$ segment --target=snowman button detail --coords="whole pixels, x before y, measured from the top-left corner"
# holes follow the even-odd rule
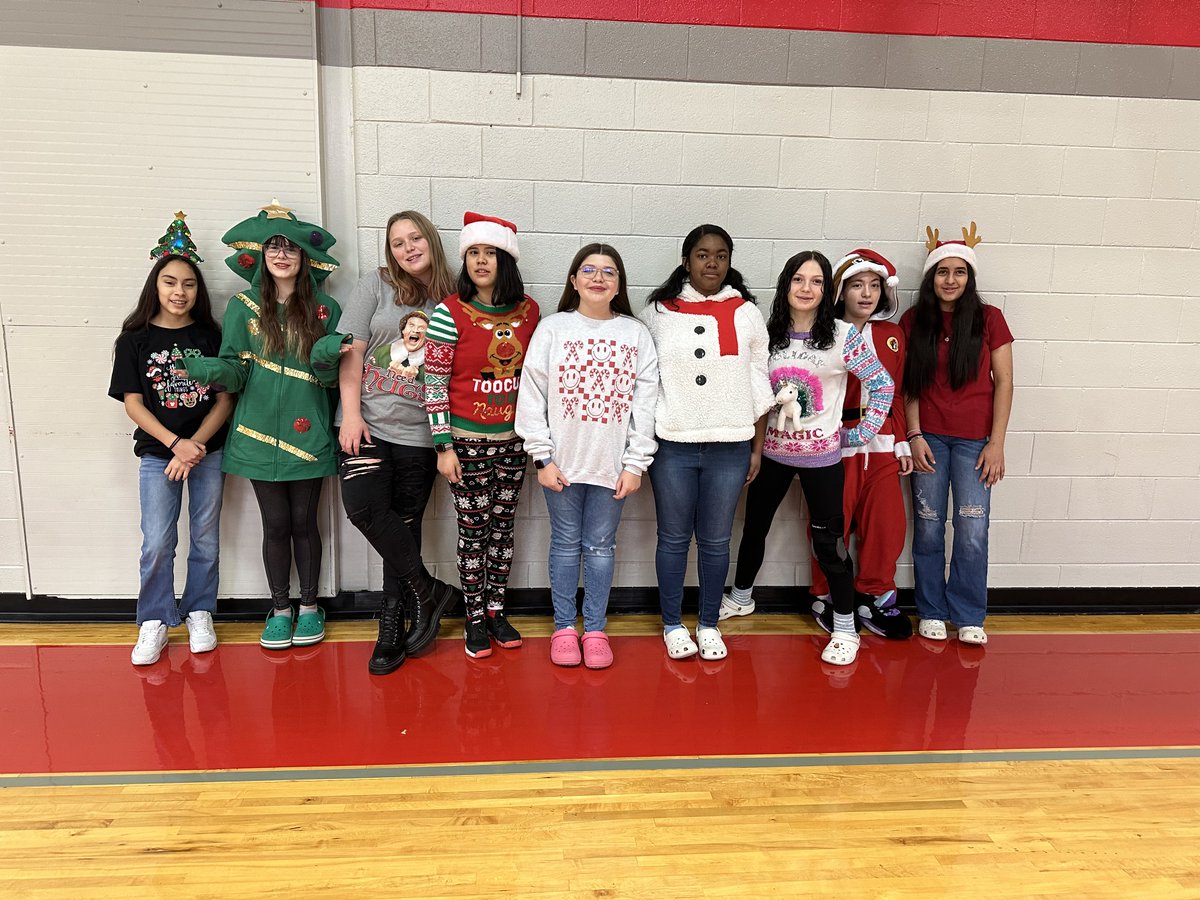
[[[707,378],[703,375],[698,375],[695,380],[696,384],[700,386],[706,385]]]
[[[697,348],[694,352],[695,358],[701,359],[705,357],[705,350],[701,348]]]

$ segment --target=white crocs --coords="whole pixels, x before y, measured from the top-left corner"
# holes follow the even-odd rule
[[[927,639],[941,641],[947,639],[947,631],[944,621],[928,619],[920,619],[918,626],[918,634]]]
[[[666,646],[668,656],[673,659],[684,659],[689,658],[697,654],[698,648],[686,628],[681,626],[672,629],[664,634],[664,642]]]
[[[860,644],[860,637],[856,634],[836,631],[831,634],[830,640],[821,654],[821,660],[831,665],[846,666],[855,663]]]
[[[958,629],[957,637],[959,641],[966,644],[983,645],[987,643],[988,637],[983,628],[979,626],[965,626]]]
[[[723,595],[720,605],[718,619],[721,621],[733,617],[747,616],[751,614],[755,611],[755,604],[753,600],[745,604],[743,604],[735,600],[729,595]]]
[[[724,658],[729,654],[718,627],[697,627],[696,637],[701,658],[705,660],[718,660]]]

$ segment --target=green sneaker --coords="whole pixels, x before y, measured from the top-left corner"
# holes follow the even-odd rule
[[[268,614],[264,629],[260,638],[260,646],[270,650],[284,650],[290,648],[292,644],[292,617],[284,615],[276,615],[272,612]]]
[[[307,646],[319,643],[325,638],[324,622],[326,614],[323,608],[318,607],[316,612],[302,613],[297,618],[294,631],[291,636],[291,645],[296,646]]]

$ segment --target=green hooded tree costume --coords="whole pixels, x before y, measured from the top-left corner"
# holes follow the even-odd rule
[[[340,345],[352,339],[335,331],[342,311],[334,299],[319,291],[318,285],[339,265],[327,252],[336,239],[321,227],[300,221],[276,200],[257,214],[228,230],[222,241],[236,251],[225,260],[231,269],[250,283],[250,288],[231,297],[224,317],[222,342],[218,358],[194,358],[183,360],[189,376],[202,384],[215,384],[240,395],[232,417],[222,467],[226,473],[271,482],[298,480],[334,475],[336,468],[336,445],[331,424],[333,399],[330,389],[337,385]],[[270,358],[264,356],[261,337],[260,282],[265,277],[262,246],[278,234],[304,249],[318,309],[316,314],[325,326],[325,335],[312,346],[306,363],[287,350]],[[276,310],[283,328],[286,305],[279,303]]]

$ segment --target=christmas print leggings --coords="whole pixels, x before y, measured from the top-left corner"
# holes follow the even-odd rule
[[[515,516],[527,465],[527,457],[520,439],[497,441],[482,439],[454,438],[454,446],[462,471],[462,479],[451,490],[456,511],[459,534],[457,555],[461,586],[465,599],[467,618],[474,620],[482,619],[488,609],[502,610],[513,556]]]

